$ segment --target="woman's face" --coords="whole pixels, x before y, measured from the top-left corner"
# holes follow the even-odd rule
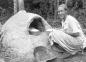
[[[65,8],[61,7],[59,7],[58,10],[58,14],[61,19],[64,19],[66,15],[66,11]]]

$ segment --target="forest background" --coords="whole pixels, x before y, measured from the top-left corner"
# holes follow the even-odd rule
[[[59,20],[60,20],[57,13],[58,13],[57,10],[58,6],[63,3],[65,3],[67,5],[68,9],[68,13],[75,17],[77,18],[75,19],[79,19],[78,20],[81,24],[84,29],[86,29],[86,0],[23,0],[21,1],[25,4],[22,5],[24,5],[24,9],[28,12],[30,12],[38,14],[45,18],[49,24],[53,27],[59,27],[61,24]],[[3,25],[13,14],[14,16],[14,14],[15,8],[14,10],[15,5],[13,5],[17,3],[14,1],[18,1],[16,0],[0,0],[0,21]]]

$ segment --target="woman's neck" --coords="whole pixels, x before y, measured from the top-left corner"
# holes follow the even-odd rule
[[[67,16],[66,14],[62,20],[64,23],[65,21],[67,17]]]

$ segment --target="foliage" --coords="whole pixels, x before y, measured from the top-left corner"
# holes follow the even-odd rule
[[[0,7],[2,7],[4,9],[9,10],[9,12],[13,12],[13,1],[11,0],[0,0],[1,4],[0,2]]]
[[[48,21],[53,27],[53,25],[57,26],[55,25],[60,25],[58,15],[57,14],[57,10],[58,4],[66,3],[65,2],[66,0],[24,0],[25,6],[25,10],[28,12],[36,13],[42,16],[46,19],[50,21]],[[85,24],[86,16],[86,12],[85,14],[86,10],[86,0],[67,0],[67,4],[69,14],[70,14],[76,17],[85,28],[86,26],[86,22]],[[13,0],[0,0],[1,3],[2,2],[1,4],[0,2],[0,6],[2,9],[0,9],[1,10],[0,13],[4,12],[3,11],[2,8],[3,9],[7,10],[5,11],[9,13],[9,14],[13,14]],[[57,19],[54,18],[57,17]],[[59,23],[59,24],[55,24],[58,23]],[[56,21],[57,20],[59,21]]]
[[[86,28],[86,1],[84,0],[69,0],[67,5],[68,5],[69,12],[68,10],[69,14],[70,14],[74,16],[75,17],[77,18],[75,19],[79,19],[78,20],[81,24],[83,28]]]
[[[3,25],[7,19],[11,16],[12,16],[13,12],[13,1],[11,0],[0,0],[1,4],[0,2],[0,21]]]
[[[54,0],[33,0],[29,1],[31,0],[27,1],[29,0],[25,1],[26,4],[25,5],[27,11],[31,12],[36,13],[44,17],[45,18],[49,17],[52,16],[51,18],[53,18],[54,14],[54,2],[55,4]],[[51,16],[49,16],[49,15],[50,15]]]
[[[67,5],[69,9],[75,9],[76,10],[84,8],[83,7],[83,0],[68,0]]]

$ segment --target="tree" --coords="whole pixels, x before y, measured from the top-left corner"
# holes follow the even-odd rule
[[[24,10],[24,0],[17,0],[18,2],[19,7],[19,11],[22,10]]]
[[[17,10],[18,5],[17,2],[18,4],[17,0],[13,0],[14,2],[14,14],[18,12],[18,8]]]
[[[14,14],[21,10],[24,10],[24,0],[13,0],[14,2]]]

